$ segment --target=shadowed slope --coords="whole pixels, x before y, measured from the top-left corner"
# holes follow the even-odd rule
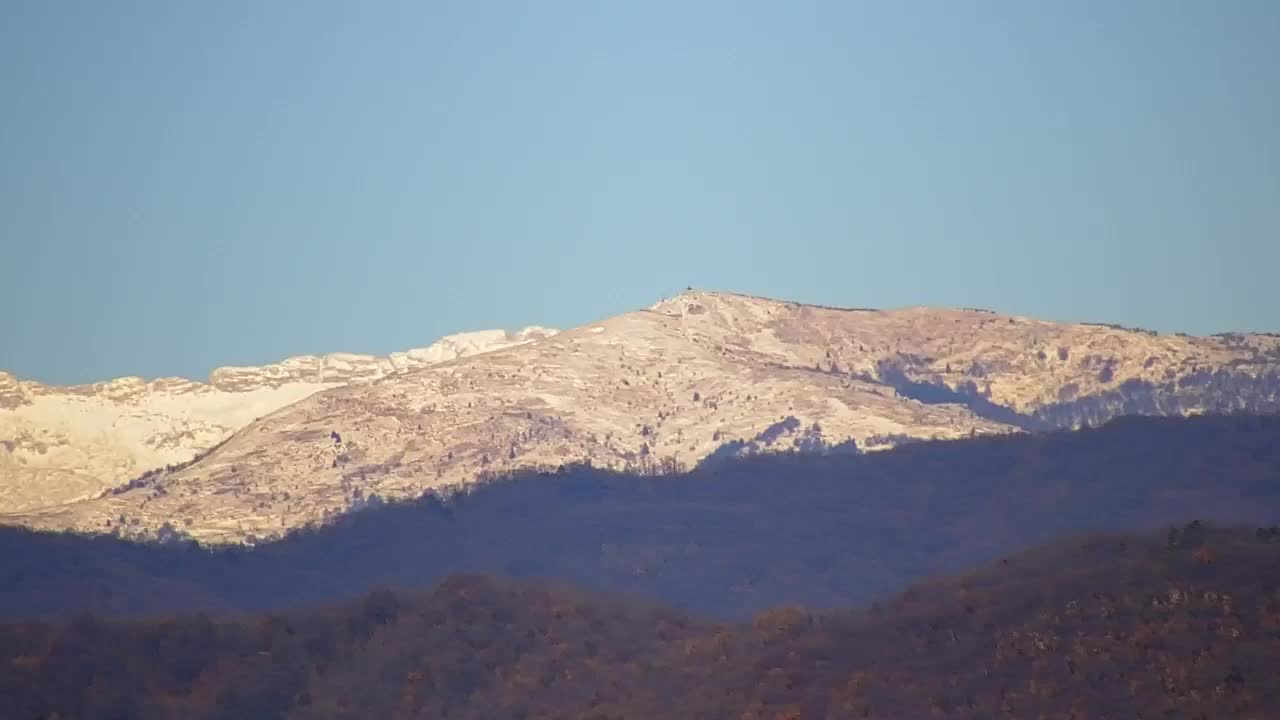
[[[0,531],[0,614],[57,614],[85,607],[122,615],[196,608],[269,608],[348,597],[379,585],[424,586],[452,573],[475,572],[564,580],[590,588],[633,594],[708,613],[737,617],[777,603],[799,602],[818,607],[840,607],[884,597],[925,576],[958,570],[1064,533],[1152,527],[1196,519],[1267,524],[1280,516],[1280,418],[1206,417],[1189,419],[1126,419],[1096,430],[919,444],[865,456],[783,455],[720,463],[677,477],[643,477],[582,469],[483,483],[445,502],[435,497],[354,513],[325,528],[250,549],[202,550],[181,545],[159,546],[12,530]]]
[[[1280,660],[1280,534],[1190,526],[1172,542],[1162,535],[1075,538],[1030,551],[978,572],[924,583],[874,610],[815,615],[793,606],[767,610],[745,624],[715,625],[679,613],[553,587],[472,576],[446,579],[428,594],[379,591],[342,606],[218,620],[202,616],[119,624],[83,617],[61,624],[0,625],[0,688],[9,716],[99,718],[445,718],[831,718],[1150,717],[1263,718],[1280,714],[1280,690],[1272,675]]]

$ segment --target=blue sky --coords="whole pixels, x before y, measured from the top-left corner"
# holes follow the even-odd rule
[[[204,376],[215,365],[264,363],[294,354],[342,351],[381,353],[424,344],[448,332],[536,323],[566,327],[650,304],[689,285],[838,305],[893,307],[920,304],[981,307],[1064,320],[1104,320],[1171,331],[1280,330],[1280,2],[1264,1],[662,2],[92,2],[13,0],[0,5],[0,368],[51,382],[87,381],[128,374]]]

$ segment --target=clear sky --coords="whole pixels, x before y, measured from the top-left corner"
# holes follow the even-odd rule
[[[1054,319],[1110,321],[1170,331],[1280,330],[1280,3],[1275,0],[688,2],[426,2],[173,2],[0,0],[0,369],[51,382],[89,381],[121,375],[204,377],[216,365],[263,363],[302,353],[394,351],[461,330],[541,324],[565,327],[648,305],[689,285],[837,305],[892,307],[919,304],[985,307]]]

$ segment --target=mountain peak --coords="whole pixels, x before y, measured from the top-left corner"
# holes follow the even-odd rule
[[[648,307],[557,334],[540,328],[459,334],[426,348],[381,358],[354,355],[306,356],[250,371],[226,370],[217,378],[218,404],[237,397],[241,413],[210,432],[185,424],[198,391],[183,396],[152,430],[150,446],[182,448],[181,460],[221,442],[194,464],[149,476],[111,498],[55,507],[27,506],[19,521],[43,528],[115,529],[122,514],[141,532],[181,519],[192,534],[210,542],[271,535],[382,499],[417,497],[425,490],[458,486],[482,476],[580,462],[616,469],[670,470],[729,455],[785,451],[878,450],[912,441],[1096,424],[1121,413],[1179,414],[1280,407],[1280,343],[1257,338],[1193,338],[1157,335],[1110,326],[1053,323],[973,310],[917,308],[872,311],[823,307],[730,293],[690,290]],[[88,445],[92,457],[111,457],[108,451]]]
[[[294,357],[268,366],[218,368],[207,384],[179,379],[126,379],[62,389],[0,376],[0,512],[16,513],[10,520],[41,527],[116,530],[122,514],[141,532],[181,519],[198,538],[216,541],[275,534],[380,499],[416,497],[425,490],[461,485],[487,475],[580,462],[617,469],[670,470],[729,455],[782,451],[879,450],[912,441],[1096,424],[1122,413],[1175,414],[1280,408],[1280,338],[1232,335],[1208,338],[1160,335],[1113,326],[1054,323],[972,309],[840,309],[723,292],[689,290],[648,307],[560,333],[542,327],[457,333],[428,346],[383,357],[342,353]]]

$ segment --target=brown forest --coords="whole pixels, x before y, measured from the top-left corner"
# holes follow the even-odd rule
[[[0,626],[0,716],[17,719],[242,718],[689,718],[1274,718],[1280,712],[1280,528],[1228,529],[1192,523],[1157,534],[1078,536],[1000,560],[981,571],[924,582],[869,610],[818,613],[792,606],[766,610],[745,621],[722,625],[674,611],[549,585],[477,576],[455,576],[422,593],[379,590],[339,606],[218,618],[203,615],[116,622],[86,614],[54,623],[27,621]]]

